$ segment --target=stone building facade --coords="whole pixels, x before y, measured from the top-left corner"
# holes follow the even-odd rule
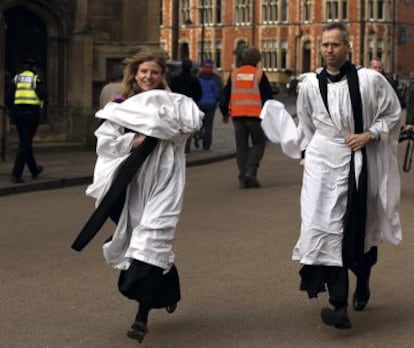
[[[201,56],[213,59],[224,77],[229,73],[233,66],[237,65],[237,52],[247,45],[257,46],[262,52],[263,58],[262,65],[271,80],[281,83],[286,82],[290,75],[313,70],[322,64],[318,49],[321,29],[324,24],[330,21],[343,21],[349,25],[352,46],[351,59],[355,62],[366,66],[373,57],[379,56],[383,60],[387,73],[396,72],[405,77],[414,70],[414,61],[411,57],[414,47],[414,0],[408,0],[233,0],[229,1],[217,0],[163,0],[160,43],[171,55],[176,45],[180,46],[176,52],[187,52],[192,60],[201,61]]]
[[[107,82],[113,66],[120,64],[123,59],[137,51],[140,46],[145,45],[159,50],[159,17],[160,13],[159,2],[147,0],[0,0],[0,104],[3,104],[6,88],[11,79],[18,70],[23,57],[28,55],[35,56],[39,63],[40,72],[46,82],[49,98],[47,113],[39,130],[35,142],[78,142],[84,144],[93,134],[95,112],[101,87]],[[14,129],[3,116],[2,121],[2,144],[7,137],[9,143],[13,141]]]

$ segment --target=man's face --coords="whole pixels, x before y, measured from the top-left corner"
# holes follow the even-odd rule
[[[328,70],[337,71],[342,66],[346,59],[347,55],[349,51],[349,44],[345,43],[344,38],[342,32],[338,29],[333,29],[322,32],[321,51],[322,57],[323,57],[327,66]]]
[[[372,60],[370,64],[370,68],[375,70],[381,73],[383,72],[383,69],[382,62],[376,60]]]

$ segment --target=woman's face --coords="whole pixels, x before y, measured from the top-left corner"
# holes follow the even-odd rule
[[[158,88],[162,84],[164,77],[161,66],[159,66],[156,62],[152,61],[148,61],[140,64],[138,68],[137,74],[135,75],[135,79],[138,85],[142,91],[146,91]]]

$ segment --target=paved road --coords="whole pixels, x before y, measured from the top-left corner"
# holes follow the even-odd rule
[[[323,326],[319,319],[319,309],[327,303],[326,295],[311,301],[298,288],[298,265],[289,259],[299,231],[298,207],[301,173],[298,163],[282,156],[277,146],[269,146],[259,174],[263,187],[257,190],[238,190],[235,159],[188,168],[185,203],[175,242],[175,251],[180,272],[183,298],[176,312],[171,315],[160,309],[151,314],[150,332],[141,346],[127,338],[125,333],[135,314],[135,304],[120,295],[116,289],[117,273],[105,265],[101,252],[101,242],[110,234],[113,227],[108,222],[98,237],[81,253],[72,252],[69,246],[92,210],[93,202],[84,196],[84,186],[80,186],[0,197],[1,226],[0,261],[0,346],[18,348],[126,348],[130,347],[187,348],[358,347],[412,347],[414,335],[414,271],[414,236],[411,231],[413,225],[414,191],[413,173],[402,175],[403,192],[401,206],[401,217],[405,233],[405,240],[400,247],[385,245],[380,249],[380,259],[372,278],[372,299],[366,311],[360,313],[350,312],[353,329],[343,331]]]

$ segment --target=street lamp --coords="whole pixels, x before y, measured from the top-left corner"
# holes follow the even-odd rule
[[[178,57],[178,51],[179,31],[179,4],[178,0],[173,0],[173,4],[172,9],[173,7],[172,24],[172,35],[171,39],[172,49],[172,59],[177,61]]]
[[[205,34],[205,11],[204,0],[200,0],[200,16],[201,34],[201,55],[200,64],[203,64],[204,58],[204,52]]]

